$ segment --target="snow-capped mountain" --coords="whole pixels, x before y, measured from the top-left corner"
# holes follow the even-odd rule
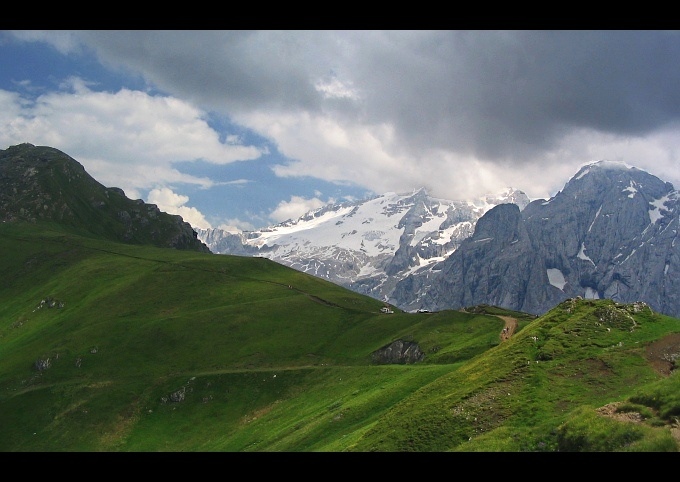
[[[325,206],[302,217],[261,231],[231,234],[215,230],[197,230],[198,237],[215,253],[263,256],[389,303],[407,311],[455,309],[481,304],[494,305],[540,315],[567,298],[607,298],[624,303],[642,301],[658,312],[680,317],[680,254],[678,193],[672,185],[640,169],[619,162],[599,161],[583,166],[553,198],[530,201],[522,191],[513,189],[475,201],[451,201],[432,198],[422,189],[409,194],[390,193],[360,202]]]
[[[477,220],[494,206],[505,203],[514,203],[522,210],[530,201],[522,191],[510,188],[497,195],[491,195],[472,201],[453,201],[430,197],[424,188],[407,194],[388,193],[367,200],[328,205],[308,213],[296,220],[291,220],[259,231],[231,233],[218,229],[196,229],[199,239],[205,243],[213,253],[266,257],[298,270],[320,277],[353,290],[384,301],[389,300],[396,283],[411,274],[426,269],[448,258],[458,247],[462,241],[472,235]]]
[[[477,223],[473,235],[461,242],[457,250],[431,270],[410,274],[398,282],[390,298],[403,309],[452,309],[479,304],[489,304],[531,313],[541,314],[567,298],[607,298],[624,303],[643,301],[659,312],[680,317],[680,254],[678,193],[672,185],[644,171],[618,162],[600,161],[582,167],[560,192],[548,200],[535,200],[521,210],[511,205],[502,205],[489,210]]]

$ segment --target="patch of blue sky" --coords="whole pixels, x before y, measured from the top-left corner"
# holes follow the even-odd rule
[[[102,65],[92,52],[84,51],[74,54],[64,55],[51,46],[41,42],[21,42],[13,41],[2,45],[0,49],[0,89],[20,92],[25,98],[34,100],[44,92],[62,90],[62,83],[71,77],[78,77],[87,82],[88,88],[95,91],[118,92],[123,86],[132,90],[141,90],[153,94],[142,77],[128,72],[109,69]]]
[[[317,198],[324,202],[339,202],[351,199],[363,199],[373,194],[364,188],[349,184],[338,184],[311,177],[277,177],[271,166],[287,162],[274,148],[273,151],[255,160],[230,163],[225,165],[217,165],[201,161],[181,162],[173,165],[178,171],[198,177],[211,179],[216,185],[207,189],[194,185],[182,186],[181,192],[189,197],[187,205],[197,207],[214,228],[222,224],[232,224],[243,213],[248,213],[250,219],[240,219],[240,221],[248,221],[253,229],[269,226],[278,222],[268,216],[273,212],[288,193],[307,199]]]

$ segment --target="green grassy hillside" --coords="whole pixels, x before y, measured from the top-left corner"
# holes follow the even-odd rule
[[[1,223],[0,228],[0,411],[0,452],[142,451],[329,451],[678,451],[677,429],[680,412],[680,388],[674,362],[680,351],[680,320],[653,313],[644,305],[619,305],[607,300],[568,300],[539,319],[491,307],[434,313],[380,313],[383,303],[262,258],[247,258],[120,243],[80,235],[51,223]],[[397,340],[417,343],[425,358],[413,364],[376,364],[371,354]],[[519,318],[519,328],[509,340],[500,342],[505,321],[498,316]]]

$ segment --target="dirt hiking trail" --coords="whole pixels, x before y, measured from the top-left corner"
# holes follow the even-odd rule
[[[505,326],[501,332],[500,336],[502,341],[508,340],[512,336],[516,330],[518,325],[517,319],[512,317],[506,316],[497,316],[505,321]]]

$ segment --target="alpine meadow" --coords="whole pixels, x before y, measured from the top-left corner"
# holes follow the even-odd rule
[[[154,205],[126,198],[121,190],[100,185],[72,157],[51,147],[21,144],[0,152],[0,325],[0,452],[677,452],[680,447],[680,383],[676,368],[680,350],[680,319],[655,311],[646,302],[619,303],[609,299],[568,298],[539,316],[483,303],[454,310],[411,312],[265,258],[211,253],[182,218],[159,211]]]

